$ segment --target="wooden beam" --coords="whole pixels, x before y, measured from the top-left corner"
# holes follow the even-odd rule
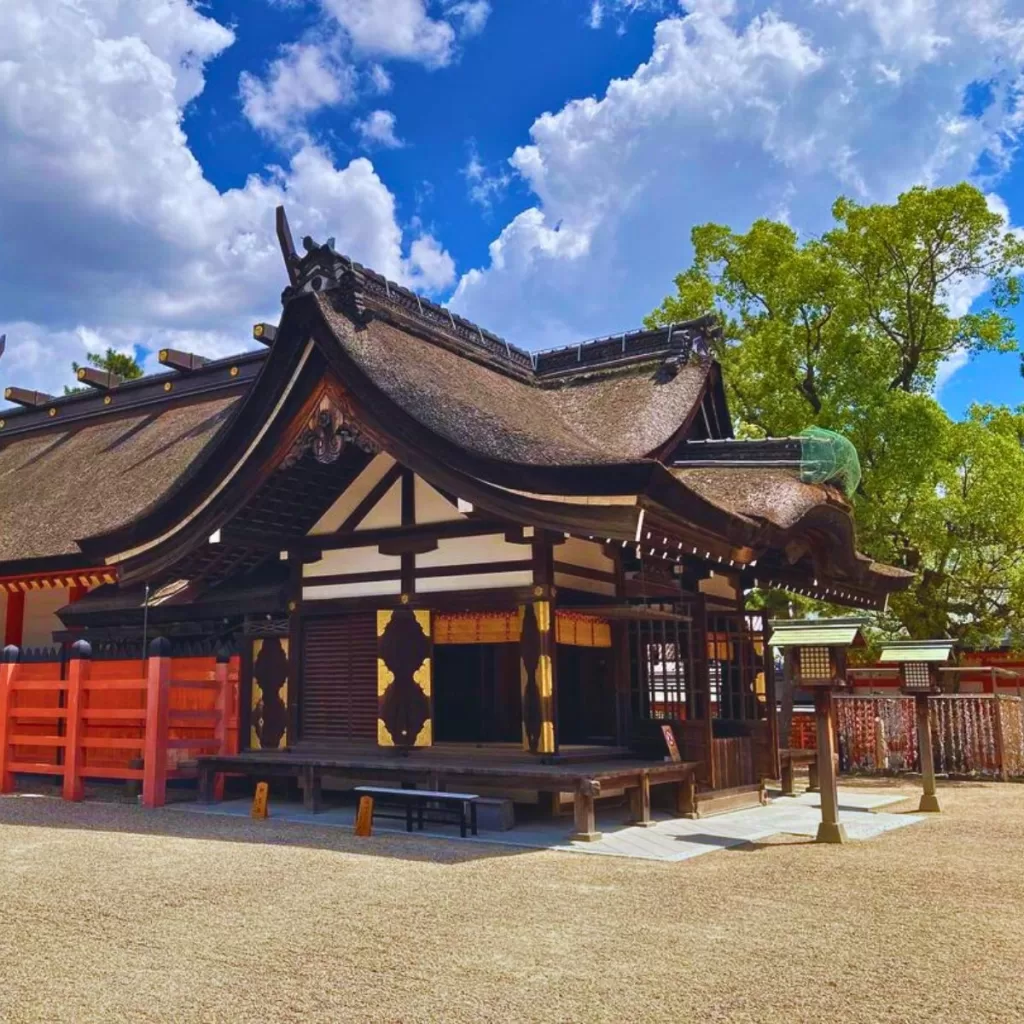
[[[110,371],[106,371],[93,367],[79,367],[76,373],[76,377],[79,382],[100,391],[106,391],[116,388],[124,382],[124,378]]]
[[[25,408],[37,408],[48,404],[54,401],[53,396],[42,392],[29,390],[13,386],[5,388],[4,395],[5,400]]]
[[[188,373],[206,365],[209,359],[192,353],[174,349],[167,348],[159,351],[158,358],[160,365],[164,365],[183,373]]]

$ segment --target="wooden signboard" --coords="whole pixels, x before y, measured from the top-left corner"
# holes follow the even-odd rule
[[[671,725],[663,724],[661,727],[668,752],[669,759],[674,762],[681,762],[681,755]]]
[[[372,833],[372,825],[374,806],[373,798],[369,796],[361,796],[359,803],[355,826],[355,835],[361,837],[369,837]]]
[[[264,820],[269,816],[268,805],[269,786],[267,782],[259,782],[256,787],[251,812],[251,818],[258,820]]]

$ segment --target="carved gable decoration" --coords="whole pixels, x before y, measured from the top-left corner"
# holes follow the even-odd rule
[[[353,445],[370,454],[379,452],[379,446],[361,431],[349,412],[337,398],[325,393],[310,416],[304,428],[292,446],[280,467],[286,469],[293,466],[309,452],[318,463],[326,465],[335,463],[348,445]]]

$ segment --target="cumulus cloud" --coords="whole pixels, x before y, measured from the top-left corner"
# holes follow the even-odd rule
[[[744,230],[757,216],[780,211],[797,230],[814,233],[828,224],[831,203],[840,191],[863,201],[889,201],[912,183],[937,184],[969,178],[983,153],[1006,166],[1019,145],[1021,69],[1024,58],[1024,4],[1019,0],[978,0],[968,5],[930,0],[823,0],[811,5],[799,0],[688,0],[656,26],[651,57],[629,76],[612,82],[602,96],[575,100],[533,122],[529,139],[510,156],[510,166],[533,192],[533,204],[509,222],[492,242],[487,263],[462,275],[453,303],[462,313],[521,343],[543,347],[634,326],[671,289],[673,276],[689,261],[689,228],[710,219]],[[975,82],[988,82],[991,99],[976,117],[963,113],[964,91]]]
[[[284,46],[279,57],[272,62],[265,77],[261,79],[250,72],[243,72],[239,82],[244,114],[254,127],[278,138],[293,138],[301,132],[302,118],[320,109],[352,101],[355,97],[355,69],[343,59],[336,46],[330,45],[296,43]]]
[[[401,148],[405,144],[395,135],[396,117],[392,112],[385,110],[374,110],[364,118],[358,119],[353,123],[353,127],[359,135],[364,146],[369,147],[377,146],[387,148]]]
[[[206,179],[180,127],[184,106],[203,90],[203,64],[233,42],[233,33],[183,0],[124,0],[72,5],[56,0],[25,0],[0,6],[0,224],[0,333],[8,333],[8,350],[0,364],[3,381],[53,392],[67,381],[69,362],[106,345],[153,348],[168,344],[212,354],[236,351],[248,345],[252,321],[277,318],[284,275],[274,233],[274,206],[285,203],[297,235],[336,236],[339,249],[414,288],[441,289],[452,282],[455,269],[440,244],[426,233],[406,238],[398,223],[395,198],[365,157],[337,167],[327,152],[304,141],[283,165],[250,177],[243,186],[222,192]]]
[[[426,0],[322,0],[324,9],[344,29],[357,53],[367,56],[417,61],[429,67],[441,67],[449,63],[453,57],[456,35],[455,28],[447,21],[430,17]]]
[[[381,95],[391,92],[392,80],[381,60],[404,60],[420,63],[433,70],[447,66],[457,56],[457,40],[481,33],[491,11],[489,0],[442,0],[439,19],[430,15],[430,0],[319,0],[323,18],[310,34],[311,40],[285,44],[262,75],[249,70],[240,74],[239,89],[245,115],[255,128],[285,145],[296,146],[306,139],[305,123],[312,114],[355,100],[359,92]],[[354,123],[364,142],[394,147],[400,144],[392,133],[373,134],[386,129],[380,111]]]

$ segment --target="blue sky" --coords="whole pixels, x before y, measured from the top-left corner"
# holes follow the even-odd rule
[[[149,362],[162,344],[222,355],[246,345],[249,323],[276,316],[283,273],[272,235],[272,207],[284,201],[298,234],[335,235],[341,249],[529,348],[558,344],[633,327],[671,288],[672,276],[688,262],[692,224],[715,219],[742,231],[756,216],[780,216],[807,233],[825,228],[832,199],[842,191],[862,201],[887,201],[914,183],[940,184],[971,178],[1005,205],[1014,226],[1024,218],[1024,176],[1017,155],[1020,126],[1015,106],[1024,66],[1024,0],[977,0],[968,6],[923,0],[775,0],[284,0],[82,0],[73,8],[56,0],[21,0],[0,10],[0,328],[11,340],[0,378],[54,391],[71,360],[104,346],[136,347]],[[1024,386],[1015,355],[979,357],[951,373],[940,398],[957,415],[972,401],[1024,403]]]

